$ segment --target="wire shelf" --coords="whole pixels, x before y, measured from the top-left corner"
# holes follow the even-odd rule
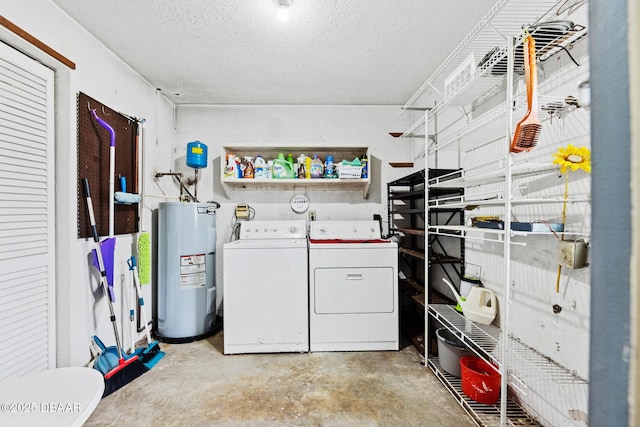
[[[500,426],[500,400],[494,405],[487,405],[476,402],[466,396],[462,390],[462,383],[461,378],[450,375],[441,368],[438,357],[430,357],[427,362],[429,367],[436,376],[477,425],[482,426]],[[540,424],[523,409],[515,400],[508,398],[507,403],[507,425],[514,426],[520,426],[524,425],[539,426]]]
[[[522,41],[523,28],[527,28],[537,42],[537,59],[543,61],[586,35],[586,27],[562,20],[563,16],[553,12],[565,0],[538,0],[534,2],[523,0],[502,0],[497,2],[414,94],[402,108],[407,109],[415,105],[431,87],[446,93],[445,83],[465,62],[473,59],[471,70],[465,83],[454,93],[447,96],[440,104],[444,106],[452,102],[472,86],[471,82],[481,78],[491,79],[494,86],[502,80],[492,78],[506,75],[507,36],[521,34],[515,53],[515,68],[516,72],[524,68]],[[437,105],[427,113],[433,116],[441,106]]]
[[[503,161],[497,161],[460,172],[458,172],[458,177],[450,179],[446,176],[435,178],[429,181],[429,188],[452,188],[478,186],[493,183],[504,182],[506,175],[506,169]],[[558,166],[548,163],[537,163],[525,161],[516,163],[512,165],[512,175],[514,178],[545,173],[557,173]]]
[[[554,419],[550,422],[554,425],[559,422],[576,422],[571,418],[574,413],[582,411],[587,412],[588,381],[562,366],[538,351],[530,347],[514,336],[509,336],[507,342],[508,356],[507,365],[510,386],[522,394],[544,402],[546,407],[551,407],[555,410]],[[427,307],[429,314],[463,341],[479,356],[499,367],[501,371],[505,361],[501,359],[504,338],[499,327],[492,325],[481,325],[467,320],[450,305],[442,304],[432,304]],[[550,396],[556,396],[560,401],[552,401]],[[528,408],[530,413],[534,413],[533,409]],[[546,415],[547,420],[552,417]],[[540,418],[541,414],[535,414]]]
[[[416,138],[416,131],[424,127],[425,119],[436,117],[441,110],[449,106],[457,106],[476,105],[506,89],[508,35],[518,35],[514,48],[514,73],[520,80],[524,74],[524,57],[523,42],[525,35],[525,28],[532,36],[536,45],[536,58],[541,64],[560,52],[565,52],[576,65],[580,65],[571,54],[569,48],[588,35],[584,25],[566,19],[566,11],[560,13],[560,5],[566,0],[538,0],[534,3],[523,0],[501,0],[480,21],[477,25],[404,105],[402,110],[411,110],[431,88],[440,100],[404,132],[397,135],[403,138]],[[492,118],[486,117],[471,128],[463,130],[467,133],[492,121]],[[461,137],[452,135],[437,144],[440,149]],[[491,114],[503,114],[507,111],[503,106]],[[435,138],[431,138],[431,151],[436,144]]]

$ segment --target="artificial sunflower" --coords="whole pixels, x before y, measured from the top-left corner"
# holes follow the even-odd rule
[[[581,169],[588,173],[591,173],[591,157],[590,150],[584,146],[576,147],[570,144],[565,148],[559,148],[557,152],[553,154],[553,161],[552,163],[560,165],[560,172],[565,173],[569,167],[573,171]]]
[[[560,165],[560,172],[564,174],[569,170],[574,171],[581,169],[588,173],[591,173],[591,157],[590,150],[584,146],[578,147],[568,144],[567,149],[559,148],[557,152],[553,154],[553,163]],[[566,222],[567,201],[569,197],[569,176],[568,172],[565,176],[564,196],[562,214],[562,219],[563,229]],[[556,293],[559,293],[559,289],[561,272],[561,265],[558,265],[558,270],[556,284]],[[564,240],[564,233],[560,239]]]

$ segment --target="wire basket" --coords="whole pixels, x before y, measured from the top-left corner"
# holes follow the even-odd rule
[[[338,178],[361,178],[362,172],[362,166],[341,165],[337,165],[337,170]]]

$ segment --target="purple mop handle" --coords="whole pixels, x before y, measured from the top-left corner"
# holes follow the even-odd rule
[[[110,147],[115,147],[115,141],[116,137],[114,129],[107,123],[97,115],[95,109],[92,109],[91,111],[94,117],[102,127],[106,129],[109,132],[110,136]]]

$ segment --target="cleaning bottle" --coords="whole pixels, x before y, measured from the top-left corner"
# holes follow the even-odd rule
[[[305,164],[307,156],[306,157],[303,153],[297,159],[296,167],[297,173],[297,178],[300,179],[305,179],[306,175],[306,164]]]
[[[268,166],[266,162],[262,156],[258,155],[255,160],[254,165],[254,178],[257,179],[262,179],[267,178],[267,172]]]
[[[235,165],[236,173],[236,178],[243,178],[244,169],[243,164],[240,157],[239,156],[235,156],[235,158],[234,158],[236,166]]]
[[[279,153],[278,158],[273,160],[272,173],[272,178],[286,179],[290,179],[295,178],[295,173],[293,163],[285,160],[283,153]]]
[[[253,157],[245,157],[244,166],[244,170],[243,177],[247,179],[253,179],[254,177],[255,170],[254,168]]]
[[[324,178],[333,178],[334,176],[334,171],[333,156],[331,155],[327,155],[325,159],[324,172]]]
[[[226,156],[227,160],[227,164],[224,170],[224,177],[227,178],[233,178],[237,177],[237,167],[236,158],[234,154],[228,153]]]
[[[321,160],[319,158],[317,154],[314,154],[313,161],[312,159],[310,170],[310,177],[313,178],[322,178],[323,176],[323,164]]]
[[[307,156],[305,159],[305,179],[310,179],[311,177],[311,164],[312,160],[311,158]]]
[[[361,161],[362,165],[362,169],[361,178],[368,178],[368,161],[365,154],[364,156],[363,154]]]

